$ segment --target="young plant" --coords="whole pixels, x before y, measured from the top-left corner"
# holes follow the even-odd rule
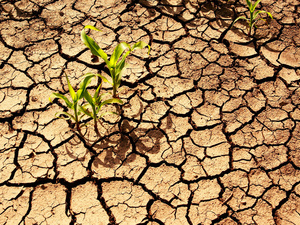
[[[110,75],[113,81],[109,83],[113,86],[113,97],[116,98],[117,96],[117,90],[121,83],[122,74],[123,74],[126,67],[126,63],[125,62],[126,58],[130,53],[136,49],[142,49],[147,46],[148,46],[148,55],[150,51],[150,46],[145,43],[146,42],[140,41],[131,46],[125,42],[122,42],[118,44],[114,50],[112,55],[111,56],[109,60],[107,56],[107,55],[98,45],[94,40],[85,33],[85,29],[90,29],[100,31],[100,30],[92,26],[88,25],[86,26],[85,26],[81,33],[81,38],[83,42],[91,51],[93,55],[102,58],[105,62],[110,72]],[[124,50],[129,49],[126,51]]]
[[[78,101],[84,97],[84,95],[86,88],[90,82],[91,78],[95,75],[91,74],[90,74],[84,78],[80,84],[80,88],[76,93],[70,83],[68,76],[65,73],[67,81],[69,92],[72,99],[72,101],[68,101],[70,100],[65,96],[59,93],[52,93],[48,99],[52,102],[51,98],[55,99],[56,98],[63,99],[69,109],[73,110],[74,114],[74,115],[71,114],[67,112],[60,112],[56,113],[57,117],[65,119],[64,117],[60,117],[58,116],[63,115],[67,116],[66,120],[70,119],[74,121],[77,130],[80,131],[80,128],[79,123],[82,117],[81,115],[80,117],[81,112],[78,109]]]
[[[249,19],[244,16],[241,16],[234,20],[233,24],[230,26],[233,26],[237,21],[242,19],[243,20],[247,20],[249,24],[249,30],[248,37],[249,35],[250,37],[253,26],[257,26],[255,25],[258,20],[266,20],[262,18],[257,18],[260,13],[266,13],[272,20],[273,18],[270,12],[269,12],[262,10],[255,11],[255,10],[257,6],[261,0],[257,0],[254,4],[254,6],[251,1],[252,0],[246,0],[249,10],[250,14],[250,18]]]
[[[103,113],[98,117],[99,112],[104,105],[115,103],[122,104],[124,103],[119,99],[115,98],[111,98],[103,101],[103,97],[109,94],[110,93],[106,93],[100,94],[101,85],[103,80],[106,82],[108,81],[103,77],[102,76],[98,74],[94,76],[98,76],[102,79],[100,84],[93,95],[93,97],[86,88],[83,93],[84,99],[89,103],[84,105],[83,106],[79,105],[81,111],[86,115],[92,118],[94,122],[94,126],[95,132],[99,135],[100,135],[98,129],[97,124],[97,120],[99,117],[99,119],[108,114],[117,114],[114,112],[107,112]],[[91,107],[91,111],[89,110]]]

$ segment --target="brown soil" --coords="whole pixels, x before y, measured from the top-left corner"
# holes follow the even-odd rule
[[[192,225],[202,224],[235,225],[241,224],[276,225],[300,225],[300,2],[296,0],[263,0],[258,8],[271,12],[274,18],[266,23],[259,21],[254,37],[248,37],[247,24],[241,21],[229,29],[231,22],[239,15],[248,15],[245,1],[207,0],[94,0],[44,0],[1,0],[0,8],[0,225],[54,225],[58,224],[95,225],[103,224]],[[147,50],[137,51],[128,58],[129,67],[122,80],[119,96],[125,103],[119,108],[120,116],[105,116],[100,127],[101,138],[97,138],[88,127],[83,138],[72,130],[72,124],[55,117],[55,113],[66,109],[62,101],[49,102],[49,97],[52,92],[68,93],[64,72],[68,74],[73,87],[79,84],[81,76],[88,72],[105,72],[103,60],[93,64],[90,51],[80,41],[80,33],[84,25],[94,25],[103,31],[88,33],[110,54],[119,41],[126,41],[132,44],[142,39],[151,45],[151,55],[147,56]],[[107,84],[104,89],[111,90]]]

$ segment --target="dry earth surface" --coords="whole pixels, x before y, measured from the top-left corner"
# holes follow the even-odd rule
[[[42,0],[1,0],[0,12],[0,225],[106,224],[189,225],[203,224],[234,225],[242,224],[285,225],[300,225],[300,24],[300,0],[263,0],[258,8],[271,12],[274,18],[266,23],[259,21],[254,37],[248,37],[247,24],[241,21],[229,29],[233,19],[240,15],[248,15],[245,0],[219,0],[211,1],[199,0]],[[55,117],[55,113],[66,109],[65,104],[59,100],[48,102],[51,92],[69,93],[64,73],[68,73],[73,86],[78,85],[81,76],[88,72],[107,73],[102,60],[95,64],[91,60],[91,53],[80,40],[80,33],[85,25],[93,25],[103,30],[88,32],[110,54],[119,41],[126,41],[132,44],[141,39],[152,46],[151,54],[147,56],[147,50],[137,51],[128,58],[129,66],[122,80],[119,96],[125,103],[119,108],[120,116],[105,116],[100,130],[102,136],[98,139],[88,127],[83,138],[72,130],[72,124]],[[109,90],[111,86],[105,85],[103,90]]]

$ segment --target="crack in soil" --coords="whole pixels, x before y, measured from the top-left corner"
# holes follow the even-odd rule
[[[115,225],[138,224],[142,225],[171,224],[203,225],[216,224],[298,224],[300,220],[300,113],[300,13],[300,4],[297,0],[272,2],[261,1],[257,9],[271,12],[274,18],[266,23],[259,21],[253,35],[249,38],[247,24],[240,21],[230,27],[235,17],[248,14],[245,1],[141,0],[87,1],[81,0],[65,0],[21,1],[0,1],[0,70],[2,77],[0,84],[0,224],[106,224]],[[143,52],[134,52],[128,59],[128,68],[122,79],[119,98],[125,103],[117,108],[120,117],[106,116],[101,120],[100,138],[89,127],[83,128],[82,134],[75,131],[73,123],[55,118],[55,113],[69,110],[60,100],[48,101],[51,92],[69,93],[64,73],[67,73],[73,86],[78,84],[82,75],[88,72],[99,73],[108,77],[109,71],[102,61],[96,62],[80,40],[80,31],[88,24],[94,25],[103,32],[88,32],[109,55],[118,42],[125,41],[131,44],[141,40],[152,46],[150,56]],[[111,91],[110,85],[104,84],[102,90]],[[91,87],[99,85],[97,80]]]

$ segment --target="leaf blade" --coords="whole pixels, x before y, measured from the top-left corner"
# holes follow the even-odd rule
[[[102,102],[99,106],[99,108],[100,108],[105,105],[108,104],[116,103],[121,104],[123,104],[123,101],[117,98],[112,98],[107,100],[106,100]]]
[[[92,106],[94,106],[94,102],[92,97],[88,91],[86,90],[84,91],[84,95],[85,101],[86,99],[88,103]]]
[[[69,113],[65,112],[59,112],[55,113],[55,116],[60,119],[64,119],[67,120],[71,119],[72,120],[76,121],[74,116]],[[60,115],[65,115],[69,118],[69,119],[66,118],[57,116]]]
[[[93,118],[93,116],[91,112],[89,112],[87,108],[83,106],[79,105],[79,107],[80,111],[81,111],[86,115],[92,118]]]
[[[84,79],[81,81],[79,90],[77,91],[78,99],[80,99],[84,97],[84,92],[91,81],[92,78],[96,76],[94,75],[96,74],[88,73],[84,75]]]
[[[101,114],[100,114],[99,118],[101,118],[106,115],[112,114],[115,115],[119,115],[115,112],[111,111],[107,112],[105,112]]]
[[[251,13],[252,9],[252,5],[251,0],[246,0],[246,2]]]
[[[258,0],[254,3],[253,8],[253,12],[257,6],[261,0]]]
[[[86,29],[90,29],[98,31],[102,31],[101,30],[91,25],[87,25],[83,28]]]
[[[244,20],[248,20],[246,21],[250,20],[245,17],[246,16],[241,16],[237,18],[236,18],[232,24],[231,26],[232,26],[239,20],[243,19]]]
[[[70,83],[69,79],[67,75],[68,74],[65,74],[66,76],[67,81],[68,85],[69,92],[74,103],[74,105],[76,101],[77,103],[78,98],[77,100],[77,95]]]
[[[91,50],[92,54],[101,57],[108,65],[109,61],[107,59],[107,55],[98,45],[94,40],[85,33],[85,29],[84,28],[81,32],[81,39],[86,46]],[[96,27],[94,30],[97,29]],[[85,28],[87,27],[86,25]]]
[[[128,48],[131,50],[131,46],[125,42],[122,42],[118,44],[114,50],[114,51],[110,59],[110,65],[111,67],[115,67],[119,59],[125,50]]]
[[[63,95],[59,93],[52,93],[49,98],[49,99],[52,103],[51,98],[56,99],[54,98],[58,98],[64,100],[67,105],[68,108],[73,109],[73,103],[71,103],[68,99],[68,98]]]

